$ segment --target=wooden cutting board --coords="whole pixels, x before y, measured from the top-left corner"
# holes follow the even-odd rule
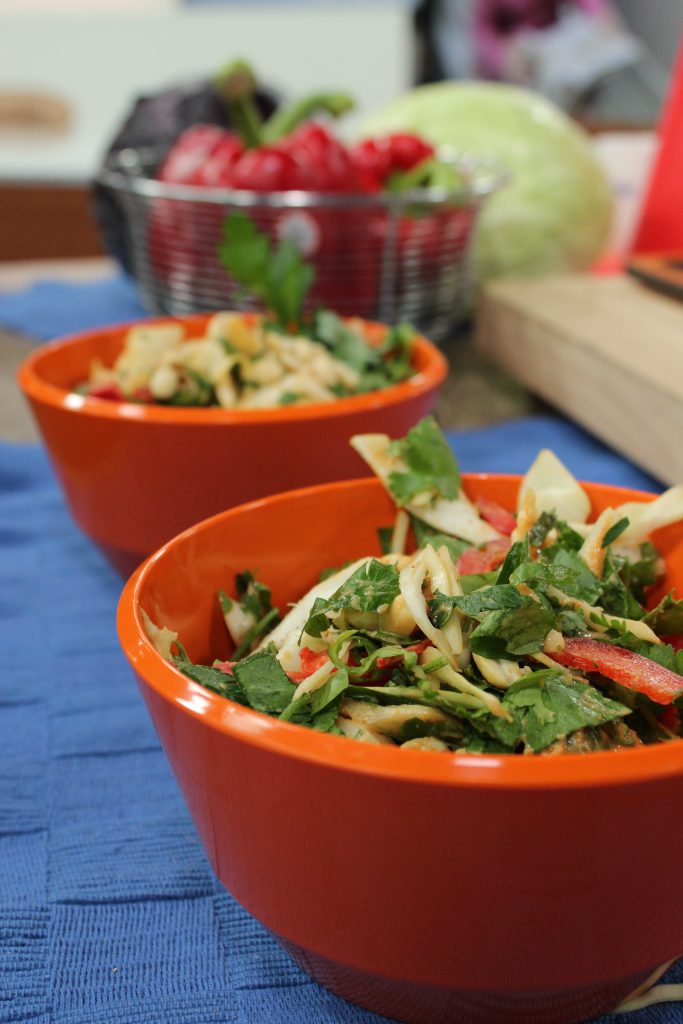
[[[487,286],[481,300],[476,341],[483,352],[516,379],[665,483],[683,481],[683,303],[652,291],[625,275],[606,277],[574,275],[519,281],[498,281]]]

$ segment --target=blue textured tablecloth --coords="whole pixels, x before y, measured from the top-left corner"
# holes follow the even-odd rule
[[[0,444],[0,915],[0,1021],[45,1024],[228,1024],[370,1024],[381,1019],[343,1002],[311,982],[289,960],[275,941],[226,894],[211,872],[116,639],[114,615],[122,583],[70,521],[41,447]],[[559,419],[538,418],[452,436],[464,469],[523,471],[540,444],[551,446],[579,476],[641,487],[657,485],[584,433]],[[658,1006],[626,1017],[630,1024],[672,1024],[683,1020],[681,1005]],[[14,301],[15,326],[41,337],[35,321]],[[0,297],[0,323],[8,322],[6,298]],[[83,327],[83,321],[64,324],[64,309],[59,330]],[[683,980],[683,968],[674,968],[668,980]],[[137,315],[132,309],[111,317],[110,321]],[[601,1024],[622,1022],[624,1018],[604,1017]]]

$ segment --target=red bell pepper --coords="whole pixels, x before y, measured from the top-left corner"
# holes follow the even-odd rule
[[[125,397],[116,383],[108,383],[95,386],[88,390],[87,397],[91,397],[109,401],[124,401]]]
[[[243,144],[237,135],[218,126],[199,124],[186,129],[174,143],[157,172],[157,179],[172,184],[205,185],[217,185],[226,184],[223,180],[225,169],[231,167],[244,150]]]
[[[491,498],[481,495],[476,500],[476,506],[482,518],[502,534],[510,537],[516,526],[516,520],[514,516]]]
[[[307,122],[302,124],[288,137],[282,141],[281,146],[295,158],[300,170],[301,186],[307,190],[328,193],[346,193],[359,191],[359,182],[354,165],[347,150],[337,138],[323,125],[313,122]]]
[[[232,183],[232,175],[235,166],[244,153],[244,147],[242,141],[235,135],[226,131],[224,136],[214,148],[196,174],[191,184],[197,184],[209,187],[229,187]]]
[[[300,188],[301,171],[295,159],[284,147],[272,145],[247,150],[235,164],[231,172],[230,185],[234,188],[260,192],[283,191]]]
[[[233,668],[236,662],[230,661],[217,662],[213,666],[225,674],[231,676],[233,675]]]
[[[235,61],[216,78],[216,86],[225,101],[234,131],[203,124],[187,130],[176,142],[158,171],[159,180],[170,183],[241,189],[259,192],[302,190],[343,196],[381,190],[392,175],[410,173],[434,154],[433,147],[414,134],[398,133],[364,141],[348,150],[325,126],[305,120],[320,112],[336,118],[354,105],[346,94],[321,92],[281,108],[263,124],[254,97],[257,82],[249,66]],[[258,227],[272,236],[290,238],[317,270],[311,300],[343,314],[372,317],[377,310],[380,269],[390,223],[384,211],[369,217],[365,206],[337,208],[336,206],[251,213]],[[150,263],[161,280],[186,288],[222,273],[213,252],[207,250],[206,241],[214,232],[218,237],[225,212],[220,205],[193,208],[179,201],[159,200],[154,202],[149,229]],[[402,218],[394,237],[398,258],[395,288],[415,289],[415,267],[426,263],[426,286],[434,284],[434,268],[442,254],[443,230],[436,218]],[[407,257],[410,267],[402,271],[402,255]]]
[[[657,703],[668,705],[683,694],[683,677],[648,658],[623,648],[593,639],[566,637],[562,652],[553,652],[551,657],[561,665],[587,672],[597,672],[628,688],[644,694]]]
[[[328,659],[328,655],[327,651],[316,652],[309,648],[305,647],[300,650],[301,670],[287,673],[291,682],[297,685],[305,679],[309,677],[323,665]]]
[[[394,668],[400,666],[404,660],[402,655],[378,658],[375,664],[378,670],[384,670]],[[404,650],[421,653],[431,645],[432,641],[428,639],[424,639],[408,646]]]
[[[457,571],[461,575],[481,574],[493,571],[502,564],[511,546],[509,539],[501,538],[490,542],[482,548],[469,548],[459,556],[456,566]]]
[[[427,158],[434,155],[434,148],[418,136],[406,133],[395,133],[390,135],[362,140],[351,148],[350,157],[362,177],[367,192],[379,191],[393,174],[410,170]]]

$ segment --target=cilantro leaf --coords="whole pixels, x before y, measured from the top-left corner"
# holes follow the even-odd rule
[[[460,584],[464,594],[469,594],[483,587],[496,583],[498,575],[498,571],[478,574],[467,574],[460,576]]]
[[[600,603],[601,607],[609,614],[637,620],[643,617],[645,610],[627,587],[619,571],[622,560],[615,557],[612,552],[608,551],[605,558]]]
[[[461,481],[458,465],[444,436],[433,417],[429,416],[421,421],[402,439],[392,443],[391,453],[400,457],[406,465],[407,471],[394,471],[389,475],[388,486],[398,504],[407,504],[418,494],[427,493],[447,499],[456,499],[460,493]]]
[[[316,312],[313,320],[312,336],[327,348],[332,356],[350,366],[358,375],[358,382],[353,391],[359,393],[383,388],[409,377],[412,373],[411,356],[415,332],[407,326],[390,328],[379,345],[369,344],[363,334],[332,311],[323,309]],[[348,393],[342,389],[339,394]]]
[[[373,612],[391,604],[399,592],[398,571],[395,565],[382,563],[375,559],[370,559],[358,568],[338,589],[329,599],[319,598],[315,601],[303,632],[310,636],[318,637],[329,625],[335,614],[345,609],[364,612]]]
[[[262,301],[275,316],[279,325],[286,329],[292,325],[299,326],[302,320],[304,299],[314,279],[314,269],[304,262],[297,248],[290,240],[283,239],[274,248],[268,235],[259,231],[253,221],[243,211],[233,211],[222,225],[223,240],[218,245],[219,258],[227,271],[254,296]]]
[[[673,591],[664,597],[657,606],[644,616],[643,621],[648,625],[660,636],[671,636],[683,634],[683,600],[678,600],[673,597]]]
[[[580,613],[570,608],[561,607],[556,614],[555,624],[555,628],[565,636],[573,636],[586,635],[587,631],[587,626],[584,616]]]
[[[266,649],[255,653],[234,665],[233,673],[243,692],[250,707],[258,711],[272,715],[281,713],[291,701],[294,688],[272,650]]]
[[[534,601],[530,602],[522,607],[492,611],[487,613],[483,620],[472,633],[471,638],[472,651],[485,657],[496,660],[501,659],[514,660],[518,657],[542,650],[544,640],[550,630],[554,627],[555,617],[553,611]]]
[[[241,659],[251,648],[255,641],[268,632],[280,621],[278,609],[272,606],[270,589],[258,580],[251,571],[246,570],[235,575],[235,584],[238,596],[238,602],[229,599],[224,591],[219,591],[218,596],[222,611],[229,629],[231,628],[230,618],[233,607],[236,602],[243,612],[253,622],[232,654],[235,660]]]
[[[563,583],[570,579],[576,579],[576,571],[566,566],[556,565],[541,561],[530,561],[521,562],[510,574],[510,582],[516,586],[521,583],[525,583],[533,588],[543,588],[549,586],[556,585],[561,588]]]
[[[502,704],[509,710],[514,709],[517,713],[522,712],[523,732],[527,744],[536,754],[557,740],[580,728],[600,726],[630,713],[630,709],[606,696],[592,686],[571,679],[564,673],[550,670],[546,673],[534,673],[519,680],[508,690]]]
[[[324,309],[316,312],[313,325],[313,334],[316,340],[325,345],[334,357],[344,362],[360,374],[372,369],[379,370],[383,361],[378,349],[370,347],[363,337],[349,326],[334,312]]]
[[[484,617],[490,611],[509,609],[516,609],[532,603],[532,598],[522,595],[515,587],[508,584],[492,586],[478,590],[469,595],[453,598],[453,604],[467,615],[476,618]]]
[[[657,582],[660,576],[660,554],[651,542],[647,541],[640,545],[640,559],[631,562],[624,559],[619,569],[619,573],[627,588],[641,604],[645,601],[646,590]]]
[[[528,537],[531,547],[540,548],[546,541],[551,530],[556,530],[558,544],[563,547],[578,551],[583,543],[583,538],[564,521],[558,518],[555,512],[543,511],[529,532]]]
[[[501,585],[509,582],[513,572],[524,563],[530,560],[530,555],[529,540],[526,538],[512,544],[498,572],[497,581]]]
[[[253,618],[258,619],[271,610],[272,606],[270,589],[264,584],[257,580],[254,574],[249,569],[235,575],[235,584],[240,604],[246,613],[252,614]]]
[[[176,659],[175,664],[178,669],[191,679],[211,691],[245,706],[249,706],[249,702],[242,687],[236,679],[217,668],[203,665],[196,665],[184,660]]]
[[[558,547],[548,551],[551,565],[572,571],[561,581],[557,581],[557,586],[566,594],[594,605],[601,591],[601,582],[591,571],[583,560],[574,550]]]
[[[279,719],[307,726],[322,732],[336,732],[336,721],[342,696],[349,686],[348,673],[342,668],[333,673],[324,685],[312,691],[305,692],[298,698],[290,702],[282,711]]]

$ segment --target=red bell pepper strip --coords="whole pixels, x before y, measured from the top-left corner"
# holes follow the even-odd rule
[[[465,551],[460,555],[456,564],[456,569],[460,575],[470,575],[491,572],[500,566],[504,560],[511,546],[508,538],[502,538],[490,542],[482,548],[471,548]]]
[[[563,652],[552,652],[552,659],[565,666],[587,672],[597,672],[628,688],[644,694],[657,703],[669,705],[683,693],[683,677],[648,658],[623,648],[592,639],[565,637]]]
[[[402,655],[378,658],[375,665],[378,670],[383,670],[396,667],[402,664],[404,659]],[[404,650],[421,653],[431,645],[430,639],[426,639],[407,646]]]
[[[109,383],[95,386],[87,391],[87,397],[92,397],[108,401],[124,401],[125,397],[116,383]]]
[[[476,506],[482,518],[501,533],[507,536],[511,535],[516,526],[516,519],[513,515],[492,499],[485,496],[479,496],[476,500]]]
[[[297,685],[305,679],[309,677],[323,665],[328,659],[328,655],[327,651],[316,652],[309,648],[305,647],[300,650],[301,670],[287,673],[289,679],[293,683]]]
[[[217,662],[214,663],[214,667],[218,669],[225,674],[231,676],[233,675],[233,668],[236,662],[230,661]]]
[[[145,404],[154,403],[155,399],[149,387],[144,386],[138,388],[133,392],[131,397],[134,402],[142,403]]]

